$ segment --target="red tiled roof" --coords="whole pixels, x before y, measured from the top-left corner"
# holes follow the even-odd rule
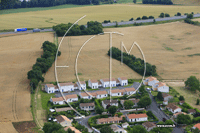
[[[55,117],[59,123],[64,122],[62,121],[67,121],[71,122],[71,120],[67,118],[67,117],[63,115],[60,115]]]
[[[46,84],[47,87],[56,87],[52,84]]]
[[[53,103],[54,102],[63,101],[64,100],[63,97],[59,97],[57,98],[52,98]]]
[[[130,114],[126,116],[130,119],[141,118],[147,117],[148,116],[144,113],[145,114]]]
[[[92,83],[98,83],[98,81],[94,79],[89,81]]]
[[[200,130],[200,123],[198,123],[193,126],[197,128]]]
[[[169,103],[166,107],[172,109],[173,111],[179,108],[181,107],[179,107],[173,103]]]
[[[123,89],[115,89],[110,91],[113,93],[118,93],[125,92],[125,90]]]
[[[157,80],[158,82],[157,78],[151,76],[145,79],[148,79],[150,81]]]
[[[166,84],[162,82],[159,82],[155,84],[159,86],[158,87],[166,86]]]
[[[68,129],[69,128],[76,133],[81,133],[79,130],[74,127],[70,126],[66,127],[64,129],[66,132]]]
[[[77,98],[79,97],[75,94],[69,94],[71,95],[66,95],[65,98],[68,99],[73,98]]]
[[[127,78],[125,77],[120,77],[121,80],[127,80]]]
[[[135,91],[135,88],[131,87],[133,88],[125,88],[125,91],[130,92],[131,91]]]

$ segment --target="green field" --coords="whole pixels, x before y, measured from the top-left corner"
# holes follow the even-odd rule
[[[56,9],[39,11],[24,12],[18,13],[5,14],[1,15],[0,24],[0,30],[9,29],[13,29],[22,27],[31,28],[51,27],[51,26],[62,23],[74,22],[79,18],[85,15],[87,15],[84,19],[79,22],[78,24],[85,24],[89,21],[97,21],[102,22],[105,20],[111,20],[111,22],[116,21],[128,21],[132,16],[135,20],[137,17],[148,16],[152,15],[156,18],[157,18],[161,12],[168,13],[172,16],[178,12],[184,13],[188,13],[192,12],[196,13],[200,11],[200,10],[199,6],[178,6],[170,5],[172,6],[166,5],[153,5],[131,4],[114,4],[112,5],[87,6],[72,8],[67,8],[53,7],[49,7],[52,8],[58,8],[60,9]],[[24,10],[22,9],[16,9],[15,13],[18,10]],[[36,8],[32,8],[36,10],[38,9]],[[68,5],[64,5],[62,6],[66,6]]]

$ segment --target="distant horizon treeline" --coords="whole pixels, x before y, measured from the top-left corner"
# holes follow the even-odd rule
[[[145,4],[158,4],[169,5],[173,5],[173,2],[170,0],[142,0],[142,3]]]
[[[91,4],[98,5],[100,4],[100,0],[27,0],[29,1],[23,0],[24,1],[16,0],[1,0],[0,7],[1,10],[5,9],[9,9],[24,8],[41,7],[48,7],[61,5],[68,4],[83,5],[87,5]]]

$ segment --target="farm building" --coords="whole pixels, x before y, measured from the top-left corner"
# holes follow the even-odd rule
[[[153,90],[156,91],[162,92],[169,93],[169,88],[165,83],[159,82],[157,83],[155,83],[152,87]]]
[[[98,82],[97,80],[90,80],[89,78],[88,82],[88,86],[92,88],[93,89],[97,89],[99,87]]]
[[[159,82],[157,79],[157,78],[151,76],[149,77],[144,80],[143,79],[143,83],[144,85],[153,86],[154,84]]]
[[[137,122],[144,121],[148,121],[148,115],[147,117],[146,113],[142,114],[130,114],[126,115],[126,118],[128,122]]]

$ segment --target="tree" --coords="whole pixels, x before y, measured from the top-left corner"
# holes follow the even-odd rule
[[[164,18],[164,13],[162,13],[158,16],[161,18]]]
[[[52,133],[57,131],[63,128],[60,124],[56,123],[52,123],[49,122],[45,123],[44,124],[43,129],[44,133]]]
[[[181,16],[181,13],[179,12],[177,12],[177,16]]]
[[[187,124],[187,125],[191,124],[191,119],[189,115],[188,115],[181,114],[177,116],[177,123],[180,124]]]
[[[127,100],[124,102],[125,109],[131,109],[132,108],[134,104],[133,101]]]
[[[137,126],[133,126],[131,129],[130,133],[148,133],[148,131],[141,125],[135,125]]]
[[[134,2],[136,5],[137,1],[138,0],[133,0],[133,4]]]
[[[135,20],[141,20],[141,18],[139,17]]]
[[[167,13],[165,13],[165,17],[169,17],[171,16]]]
[[[143,20],[145,20],[149,18],[147,16],[143,16],[142,19]]]
[[[185,82],[185,87],[191,90],[192,91],[200,90],[200,83],[198,79],[194,76],[190,76]]]
[[[180,96],[179,99],[180,101],[184,101],[185,100],[183,96]]]
[[[104,108],[100,106],[95,106],[95,111],[96,113],[101,115],[104,111]]]
[[[138,106],[143,107],[145,108],[151,104],[151,98],[150,100],[149,96],[146,96],[142,97],[138,103]]]
[[[117,106],[110,106],[108,109],[109,113],[113,115],[115,114],[117,110]]]
[[[158,92],[157,96],[156,96],[158,100],[163,101],[164,100],[161,92]]]
[[[111,126],[104,126],[100,129],[100,133],[114,133],[114,131],[109,127]]]
[[[199,99],[197,99],[196,105],[199,105]]]
[[[149,19],[154,19],[154,16],[149,16]]]
[[[193,14],[187,14],[187,18],[192,19],[193,19]]]

